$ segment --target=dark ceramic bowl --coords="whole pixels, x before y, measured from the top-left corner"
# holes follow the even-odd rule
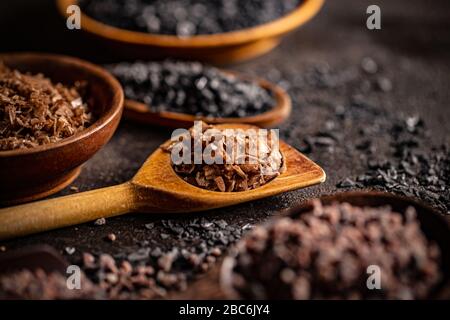
[[[90,158],[103,146],[108,142],[116,129],[122,115],[124,96],[121,86],[117,80],[105,70],[88,62],[75,58],[65,56],[33,53],[13,53],[9,54],[0,54],[0,59],[9,67],[20,70],[21,72],[42,73],[54,82],[60,82],[67,85],[71,85],[76,81],[87,81],[87,96],[84,97],[96,118],[95,122],[89,127],[73,136],[55,143],[41,146],[35,148],[0,151],[0,201],[2,205],[24,202],[41,198],[60,191],[74,180],[79,174],[81,165]]]
[[[434,241],[439,247],[441,251],[441,270],[443,277],[439,283],[434,287],[429,297],[431,299],[450,299],[450,220],[426,205],[415,200],[408,198],[394,195],[389,193],[370,191],[356,191],[354,192],[345,192],[320,198],[323,204],[327,205],[333,202],[346,202],[352,205],[362,207],[378,207],[388,205],[396,212],[403,214],[408,206],[412,206],[416,209],[421,228],[428,240]],[[228,298],[237,299],[242,298],[237,291],[233,288],[231,280],[236,256],[243,242],[239,242],[234,251],[224,260],[221,270],[221,285],[224,292]],[[312,201],[308,201],[284,212],[284,215],[296,217],[304,213],[310,212],[313,207]],[[272,223],[269,220],[268,224]]]

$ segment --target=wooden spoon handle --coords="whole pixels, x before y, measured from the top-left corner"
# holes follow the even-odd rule
[[[0,210],[0,240],[12,238],[78,224],[94,220],[103,217],[110,217],[120,215],[135,210],[135,198],[134,187],[130,182],[119,185],[52,199],[1,209]]]

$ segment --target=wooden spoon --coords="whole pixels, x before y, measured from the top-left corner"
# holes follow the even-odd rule
[[[131,181],[118,185],[58,198],[7,208],[0,210],[0,239],[6,239],[73,225],[91,221],[102,217],[106,218],[120,215],[131,212],[160,213],[175,213],[201,211],[233,205],[274,195],[284,192],[317,184],[323,182],[326,176],[323,170],[316,164],[292,147],[280,140],[280,149],[287,169],[278,177],[266,184],[256,189],[239,192],[216,192],[196,187],[186,182],[175,173],[171,166],[170,154],[158,148],[147,160]],[[217,126],[218,128],[243,129],[256,128],[248,125],[227,124]]]
[[[133,100],[125,100],[124,108],[124,116],[134,121],[146,124],[176,128],[190,128],[196,120],[201,120],[210,124],[239,123],[244,123],[266,128],[274,126],[283,122],[289,115],[291,111],[291,99],[284,89],[268,81],[259,78],[251,77],[234,72],[224,70],[224,72],[245,80],[257,82],[263,88],[271,92],[277,104],[271,109],[263,113],[253,116],[237,118],[233,117],[220,117],[214,118],[182,113],[165,111],[157,112],[153,111],[150,105]]]

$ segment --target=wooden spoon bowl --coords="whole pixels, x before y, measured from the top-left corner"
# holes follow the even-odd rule
[[[259,188],[240,192],[217,192],[199,188],[188,183],[175,173],[171,165],[170,154],[158,148],[147,160],[132,180],[121,185],[85,192],[63,197],[7,208],[0,210],[0,239],[12,238],[86,222],[94,220],[102,217],[106,218],[132,212],[157,213],[183,213],[209,210],[255,200],[323,182],[325,178],[325,173],[318,165],[284,142],[280,141],[280,148],[286,169],[282,174]],[[256,128],[253,126],[238,124],[217,125],[218,128],[245,129]]]
[[[124,97],[121,86],[116,79],[104,69],[82,60],[66,56],[32,53],[12,53],[10,54],[0,54],[0,60],[10,67],[22,71],[20,72],[42,73],[54,82],[59,82],[70,85],[77,81],[87,81],[88,87],[88,96],[84,97],[88,103],[97,120],[90,126],[81,132],[59,142],[40,146],[34,148],[0,151],[0,204],[7,204],[24,202],[41,198],[57,192],[72,182],[80,172],[80,166],[97,152],[104,145],[108,142],[118,125],[122,114]]]
[[[200,35],[187,38],[180,38],[176,36],[145,33],[122,29],[104,24],[82,13],[81,18],[81,29],[98,41],[103,43],[114,53],[130,59],[150,59],[172,57],[184,59],[206,61],[216,63],[229,63],[253,58],[269,52],[279,44],[283,36],[304,24],[317,14],[325,0],[304,0],[302,4],[290,13],[278,19],[265,24],[237,31],[208,35]],[[62,16],[68,17],[67,8],[71,5],[77,4],[78,0],[58,0],[57,5]]]
[[[292,107],[291,100],[287,92],[280,87],[268,81],[259,78],[251,77],[234,72],[226,71],[225,72],[249,81],[255,81],[263,88],[271,92],[275,100],[276,105],[266,112],[254,116],[242,117],[241,118],[233,117],[224,118],[218,117],[207,117],[175,112],[161,111],[163,112],[156,112],[152,111],[151,107],[143,103],[129,99],[125,100],[124,117],[140,123],[173,128],[190,128],[196,120],[201,120],[210,124],[225,124],[223,123],[248,124],[264,128],[273,127],[285,121],[290,115]]]
[[[345,202],[357,207],[377,207],[389,205],[396,212],[404,214],[407,207],[411,206],[416,209],[421,228],[428,240],[435,242],[440,248],[442,257],[441,266],[441,270],[443,273],[443,278],[432,291],[429,298],[440,299],[450,299],[450,220],[426,205],[417,201],[417,200],[388,193],[373,191],[354,191],[352,192],[345,192],[321,197],[320,199],[325,206],[335,202],[341,203]],[[221,268],[220,277],[221,287],[227,298],[236,299],[242,298],[232,285],[232,275],[235,264],[235,258],[244,242],[240,241],[229,256],[225,258]],[[312,201],[308,201],[295,207],[284,211],[282,216],[289,216],[294,218],[300,215],[311,211],[313,207]],[[271,224],[270,220],[266,225]]]

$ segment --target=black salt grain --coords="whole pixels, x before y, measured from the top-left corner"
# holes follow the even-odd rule
[[[229,0],[167,0],[163,1],[153,0],[79,0],[80,7],[86,14],[106,24],[125,29],[142,32],[160,34],[175,35],[181,38],[190,37],[195,35],[220,33],[234,31],[259,25],[275,20],[289,13],[301,4],[303,0],[266,0],[262,1],[256,0],[235,1]]]

